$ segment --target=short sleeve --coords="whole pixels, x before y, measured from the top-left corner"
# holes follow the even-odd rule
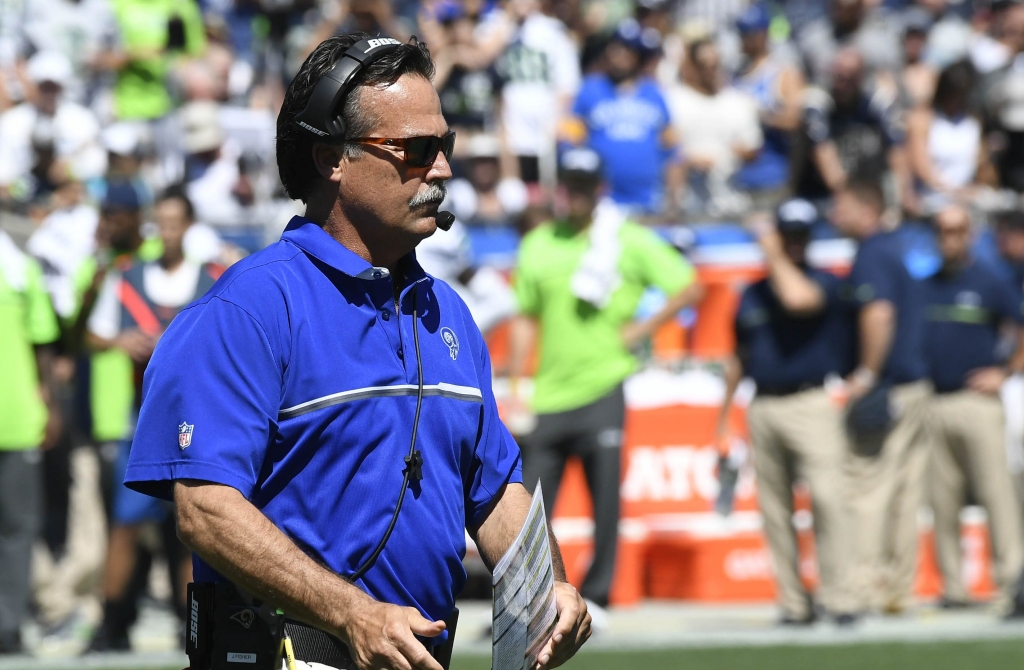
[[[813,143],[818,144],[825,142],[832,139],[832,129],[827,111],[819,106],[812,105],[805,108],[804,113],[804,125],[807,136]]]
[[[125,480],[127,486],[142,493],[171,500],[174,480],[194,479],[232,486],[248,498],[254,489],[267,448],[276,431],[276,422],[281,400],[282,372],[268,336],[259,322],[240,306],[215,296],[181,312],[164,334],[145,373],[142,404]]]
[[[37,345],[49,344],[59,339],[60,335],[59,324],[48,294],[45,289],[39,267],[36,263],[30,261],[27,266],[26,303],[26,331],[32,344]]]
[[[997,298],[996,310],[1000,318],[1011,320],[1018,324],[1024,324],[1024,303],[1021,299],[1022,297],[1019,291],[1017,291],[1013,285],[1007,282],[999,282],[996,284]]]
[[[530,266],[527,258],[529,254],[529,237],[521,247],[519,258],[519,264],[513,276],[513,288],[520,313],[530,316],[536,316],[541,310],[539,290],[536,279],[530,271]]]
[[[519,447],[500,419],[491,383],[492,375],[489,353],[481,338],[481,352],[479,362],[483,405],[480,431],[470,470],[464,474],[465,505],[467,526],[474,527],[483,522],[496,496],[503,486],[510,483],[522,483],[522,465]]]
[[[674,295],[694,282],[696,278],[696,272],[693,266],[673,247],[649,230],[637,227],[637,233],[628,248],[628,252],[633,256],[637,267],[641,268],[642,278],[646,285],[655,287],[670,295]]]
[[[580,89],[574,101],[572,108],[572,114],[583,119],[585,124],[589,119],[589,115],[595,102],[595,90],[590,79],[584,81],[583,85]]]
[[[849,279],[852,291],[852,297],[855,305],[859,307],[877,301],[886,301],[895,302],[897,298],[897,279],[895,275],[898,270],[877,245],[862,247],[856,258]]]

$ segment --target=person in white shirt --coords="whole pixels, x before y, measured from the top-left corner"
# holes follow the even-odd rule
[[[0,115],[0,201],[16,196],[21,200],[29,200],[53,191],[56,187],[70,180],[85,181],[102,175],[106,167],[107,158],[100,141],[100,126],[91,111],[66,99],[61,95],[73,77],[72,66],[65,56],[55,51],[39,52],[28,61],[27,75],[36,88],[33,101],[20,104]]]
[[[686,156],[691,188],[691,206],[714,216],[734,215],[746,210],[750,198],[732,188],[730,179],[742,165],[756,157],[763,144],[763,139],[756,100],[732,86],[724,86],[717,46],[709,38],[691,42],[687,51],[688,62],[683,67],[684,82],[668,91],[667,100],[672,120]]]

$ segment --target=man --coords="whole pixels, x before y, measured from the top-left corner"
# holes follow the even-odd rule
[[[683,84],[670,90],[668,97],[674,127],[686,151],[686,161],[692,200],[696,198],[700,210],[716,216],[734,216],[749,209],[749,198],[732,187],[730,181],[743,165],[757,156],[763,143],[756,102],[753,98],[731,86],[725,86],[718,48],[710,37],[691,42],[687,49],[687,61],[683,69]]]
[[[424,45],[354,34],[326,39],[307,59],[288,88],[278,120],[277,158],[286,193],[306,202],[306,217],[294,217],[279,242],[231,267],[207,296],[181,312],[161,339],[147,371],[141,413],[125,479],[128,487],[176,502],[179,536],[193,551],[196,582],[230,582],[295,619],[338,638],[358,669],[394,667],[440,670],[441,666],[416,635],[435,647],[466,577],[462,563],[467,529],[492,569],[514,540],[525,520],[531,498],[521,483],[518,448],[498,419],[485,345],[466,308],[450,288],[422,273],[412,253],[417,243],[435,232],[453,142],[430,80],[434,67]],[[541,669],[563,664],[590,635],[589,615],[566,577],[553,544],[559,621],[538,657]],[[332,89],[331,68],[352,66],[358,54],[371,60],[356,69],[350,88]],[[295,650],[300,662],[311,658],[301,646]]]
[[[0,115],[0,201],[9,198],[25,201],[48,195],[67,181],[85,181],[102,175],[106,167],[106,155],[100,142],[100,127],[94,115],[87,108],[63,98],[63,92],[73,78],[72,66],[65,56],[54,50],[36,53],[28,62],[27,75],[37,90],[33,101],[20,104]]]
[[[1024,188],[1024,123],[1021,116],[1024,111],[1024,74],[1018,64],[1024,51],[1024,4],[1013,2],[1005,11],[999,26],[1001,37],[1000,42],[1007,47],[1008,53],[1005,64],[992,72],[982,81],[976,96],[981,103],[985,128],[989,143],[993,148],[992,161],[998,174],[999,187],[1019,192]]]
[[[586,76],[573,108],[574,119],[565,127],[567,138],[576,144],[586,143],[602,158],[611,199],[636,213],[655,215],[674,210],[682,183],[681,162],[678,143],[665,100],[655,81],[640,71],[644,58],[657,51],[658,45],[645,44],[640,27],[634,20],[622,23],[603,52],[603,71]]]
[[[843,49],[833,61],[830,89],[810,89],[805,96],[804,116],[793,157],[791,176],[794,191],[798,196],[814,201],[829,200],[848,183],[855,180],[876,179],[888,169],[894,176],[900,202],[911,194],[909,170],[904,148],[905,132],[901,124],[900,111],[893,102],[894,96],[885,95],[877,88],[866,94],[864,87],[864,59],[861,53],[853,49]]]
[[[566,459],[572,455],[581,457],[595,508],[594,560],[580,589],[584,597],[601,608],[608,604],[615,563],[619,506],[620,454],[625,407],[622,382],[637,368],[631,349],[646,339],[684,307],[695,304],[703,295],[692,268],[675,250],[651,232],[628,221],[614,203],[600,199],[604,191],[600,158],[591,149],[579,148],[565,152],[560,160],[560,179],[566,206],[563,216],[534,230],[523,239],[514,284],[521,315],[512,324],[509,369],[514,385],[526,372],[526,358],[536,339],[536,328],[540,326],[539,359],[531,408],[539,415],[535,431],[522,437],[525,484],[531,488],[541,482],[549,516],[553,509]],[[631,321],[641,296],[648,287],[660,288],[668,298],[663,308],[643,323]]]
[[[221,269],[215,266],[201,266],[185,258],[184,238],[192,222],[191,204],[180,187],[171,187],[157,199],[154,213],[163,250],[159,260],[148,262],[127,262],[108,274],[88,321],[88,342],[94,351],[121,350],[132,360],[136,387],[134,408],[137,412],[142,375],[163,332],[183,307],[206,293],[220,275]],[[170,564],[174,606],[180,619],[185,620],[185,589],[190,573],[188,558],[175,537],[169,505],[116,484],[123,480],[132,440],[130,428],[120,443],[115,465],[112,520],[104,574],[104,618],[90,645],[90,651],[130,651],[128,632],[137,615],[136,600],[140,593],[129,585],[134,572],[148,573],[136,568],[138,536],[144,523],[150,522],[163,526],[163,550]]]
[[[834,72],[833,65],[843,48],[854,47],[864,54],[871,74],[891,75],[898,67],[900,60],[899,22],[892,16],[887,16],[884,9],[872,9],[870,0],[829,0],[829,15],[811,22],[799,31],[796,43],[801,53],[808,78],[813,85],[828,88]]]
[[[1015,595],[1024,562],[1024,537],[1019,506],[1007,462],[1004,410],[998,393],[1010,375],[1024,371],[1024,311],[1019,291],[1005,281],[995,269],[971,255],[972,225],[968,211],[952,206],[937,214],[934,223],[943,264],[941,270],[926,282],[926,315],[928,323],[925,350],[936,393],[928,418],[936,441],[929,478],[937,557],[943,576],[943,604],[950,607],[966,606],[969,597],[961,577],[960,512],[969,491],[986,510],[991,537],[995,580],[1002,594],[1000,605],[1006,612]],[[1017,326],[1016,348],[1009,360],[1000,358],[1000,329],[1009,321]]]
[[[59,420],[53,408],[49,377],[52,354],[48,346],[60,338],[58,323],[47,294],[39,267],[18,249],[6,233],[0,231],[0,343],[0,368],[3,372],[3,382],[0,386],[0,566],[0,656],[22,652],[21,627],[26,622],[30,591],[30,569],[33,545],[42,526],[42,457],[38,449],[50,447],[59,434]]]
[[[875,182],[855,182],[838,194],[833,215],[837,228],[860,244],[850,275],[848,290],[856,315],[858,367],[846,380],[851,412],[847,422],[852,432],[852,451],[849,461],[851,503],[853,511],[851,559],[857,592],[865,598],[867,607],[877,607],[890,614],[902,613],[909,605],[916,571],[917,519],[921,503],[921,489],[927,457],[925,422],[930,391],[923,349],[924,332],[922,279],[937,269],[926,251],[915,247],[908,231],[883,232],[880,219],[884,205],[881,189]]]
[[[719,421],[719,435],[724,438],[733,396],[742,376],[753,378],[758,392],[747,412],[760,508],[775,571],[782,625],[811,624],[816,618],[814,605],[800,578],[798,545],[793,523],[793,486],[797,478],[807,481],[811,491],[820,579],[818,602],[841,624],[853,623],[857,609],[849,581],[850,532],[843,467],[846,445],[840,404],[825,383],[850,372],[851,353],[847,309],[840,296],[841,281],[834,275],[808,267],[806,254],[811,228],[818,218],[816,209],[806,201],[795,199],[784,202],[777,210],[775,229],[768,224],[758,233],[769,275],[744,290],[735,320],[737,350],[727,367],[727,391]]]

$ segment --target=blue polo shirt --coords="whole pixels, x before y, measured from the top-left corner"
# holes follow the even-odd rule
[[[809,316],[795,316],[783,308],[766,278],[750,286],[742,294],[735,320],[737,353],[742,363],[745,375],[751,378],[763,389],[796,389],[807,384],[820,385],[829,374],[846,375],[852,367],[852,344],[849,314],[840,298],[841,281],[832,274],[814,269],[804,269],[805,274],[821,287],[827,301],[821,313]]]
[[[374,549],[389,523],[400,492],[416,402],[417,370],[413,336],[413,308],[417,306],[425,392],[417,444],[423,456],[422,480],[411,484],[392,536],[376,563],[356,585],[378,600],[416,609],[433,621],[448,616],[464,583],[465,527],[482,522],[497,492],[508,482],[522,481],[519,448],[499,419],[492,391],[489,354],[466,306],[449,286],[423,273],[412,253],[402,261],[406,278],[397,315],[392,280],[386,269],[373,267],[311,222],[296,216],[278,242],[231,267],[205,296],[183,310],[163,335],[145,374],[142,405],[125,483],[141,492],[170,500],[173,480],[196,479],[234,487],[311,557],[338,574],[351,575]],[[222,579],[198,557],[194,561],[197,582]]]
[[[926,245],[914,235],[914,231],[901,229],[893,232],[879,233],[861,242],[849,278],[849,296],[856,311],[874,301],[889,301],[895,309],[895,330],[889,355],[880,375],[881,380],[893,384],[903,384],[921,380],[927,376],[927,364],[924,354],[924,279],[934,274],[940,262],[932,247]]]
[[[974,369],[998,365],[1002,362],[998,352],[1000,325],[1009,320],[1024,324],[1024,308],[1018,291],[993,268],[973,259],[969,265],[957,271],[938,273],[926,282],[926,313],[927,323],[925,347],[930,376],[938,392],[953,392],[963,388],[967,374]]]

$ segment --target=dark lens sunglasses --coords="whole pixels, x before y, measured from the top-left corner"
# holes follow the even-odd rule
[[[408,165],[414,167],[430,167],[434,162],[439,152],[443,152],[446,159],[450,161],[452,156],[456,135],[454,131],[449,131],[443,136],[425,136],[405,138],[357,138],[348,141],[356,143],[392,147],[402,150],[404,154],[404,162]]]

